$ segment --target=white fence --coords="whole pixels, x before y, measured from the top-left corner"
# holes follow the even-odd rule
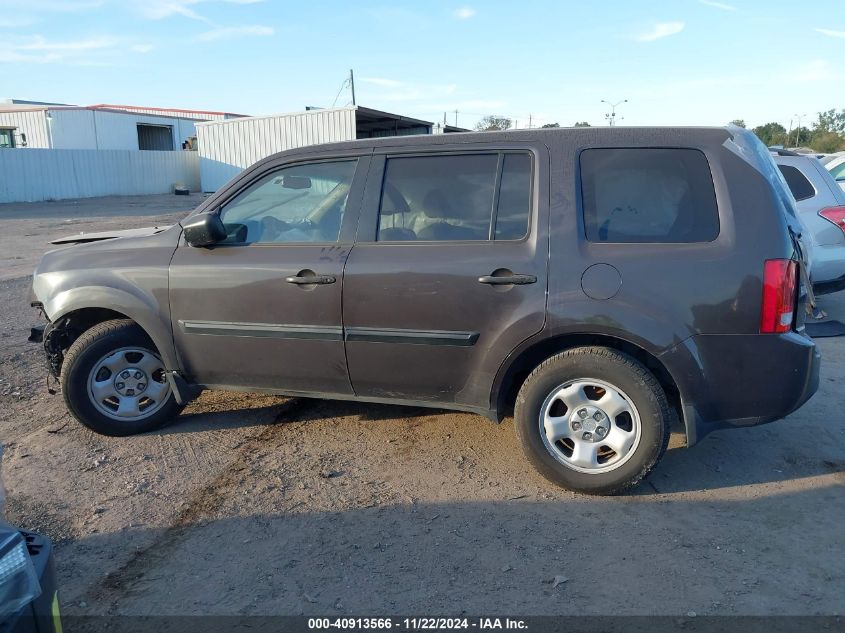
[[[79,150],[27,149],[0,149],[0,202],[23,202],[119,195],[139,195],[169,193],[176,182],[185,185],[192,191],[200,190],[198,153],[190,151]]]

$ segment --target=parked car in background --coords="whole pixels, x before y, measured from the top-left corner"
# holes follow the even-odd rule
[[[11,526],[2,518],[6,494],[0,478],[0,633],[62,633],[52,542],[46,537]],[[0,444],[0,459],[4,447]]]
[[[835,155],[831,155],[830,160],[824,161],[823,164],[826,170],[828,170],[841,189],[845,190],[845,152]]]
[[[845,156],[845,151],[840,151],[833,153],[824,155],[823,157],[819,159],[822,164],[826,165],[831,162]]]
[[[817,158],[795,154],[786,150],[774,150],[776,162],[796,202],[799,216],[807,231],[811,262],[810,276],[815,294],[825,294],[842,290],[845,286],[845,193],[837,184],[832,175]]]
[[[200,388],[235,390],[435,407],[475,412],[499,422],[512,411],[525,455],[538,471],[557,484],[586,493],[609,494],[627,489],[645,477],[665,453],[673,420],[682,420],[689,446],[712,430],[768,423],[790,414],[810,398],[818,387],[820,355],[805,330],[798,223],[794,202],[768,151],[754,134],[741,128],[622,128],[609,127],[384,138],[301,148],[273,155],[243,172],[177,225],[130,235],[77,236],[42,258],[33,279],[34,304],[50,321],[31,338],[42,342],[71,414],[92,430],[113,436],[151,431],[172,420]]]

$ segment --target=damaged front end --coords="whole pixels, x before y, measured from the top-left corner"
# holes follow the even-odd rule
[[[31,328],[31,332],[28,338],[30,342],[42,344],[45,351],[48,370],[53,377],[58,379],[61,373],[61,369],[64,359],[64,353],[81,333],[80,329],[73,327],[70,318],[61,318],[55,322],[50,321],[44,312],[42,303],[33,301],[31,305],[40,310],[43,316],[47,319],[47,324]]]

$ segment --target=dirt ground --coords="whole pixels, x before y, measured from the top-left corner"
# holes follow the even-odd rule
[[[171,223],[202,199],[156,196],[0,206],[0,363],[0,438],[7,448],[1,470],[9,493],[6,515],[13,523],[53,538],[65,614],[493,614],[833,614],[842,611],[845,592],[845,421],[842,388],[845,378],[845,339],[819,339],[824,361],[819,394],[789,419],[758,428],[717,432],[687,451],[678,436],[654,474],[630,496],[590,499],[553,487],[533,471],[522,456],[510,420],[498,426],[474,415],[376,405],[206,392],[170,428],[131,438],[105,438],[85,430],[66,413],[60,396],[48,395],[41,350],[25,340],[37,314],[28,305],[29,276],[48,239],[83,230]],[[834,296],[823,303],[832,315],[845,321],[845,299]],[[555,575],[568,579],[553,588]]]

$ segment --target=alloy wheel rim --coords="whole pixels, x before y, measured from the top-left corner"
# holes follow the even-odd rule
[[[170,387],[166,379],[164,366],[160,358],[149,350],[138,347],[126,347],[108,353],[99,359],[94,365],[88,376],[88,396],[90,401],[100,413],[111,419],[119,421],[136,421],[150,417],[163,407],[170,395]]]
[[[633,456],[640,442],[642,425],[638,411],[633,402],[621,389],[605,381],[587,378],[566,382],[552,390],[543,403],[539,418],[539,431],[545,447],[556,460],[575,471],[590,474],[598,474],[618,469]]]

